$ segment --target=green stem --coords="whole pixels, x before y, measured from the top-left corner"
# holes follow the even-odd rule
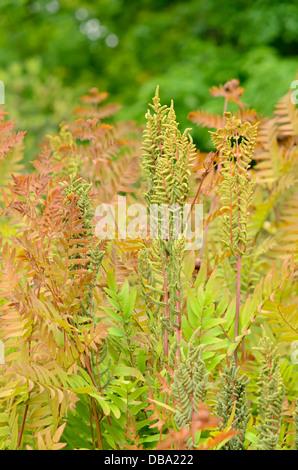
[[[238,252],[237,257],[237,276],[236,297],[236,307],[235,320],[235,324],[234,341],[236,341],[236,338],[239,334],[239,324],[240,308],[240,304],[241,284],[241,278],[242,258],[241,256]],[[236,348],[235,353],[235,361],[237,367],[237,349],[239,348]]]
[[[22,422],[21,427],[18,438],[17,447],[18,450],[21,444],[24,428],[27,415],[29,406],[28,403],[25,407],[25,409]]]

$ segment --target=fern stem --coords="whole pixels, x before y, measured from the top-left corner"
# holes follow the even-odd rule
[[[241,274],[242,262],[242,258],[240,253],[238,253],[237,256],[237,276],[236,297],[236,305],[235,322],[234,341],[236,341],[236,338],[239,334],[239,325],[240,305],[241,284]],[[235,362],[237,366],[237,349],[236,347],[235,354]]]
[[[238,244],[239,251],[237,255],[237,275],[236,298],[236,308],[235,321],[234,342],[239,334],[239,323],[240,305],[241,283],[241,268],[242,260],[241,253],[242,245],[240,240]],[[237,173],[239,173],[240,156],[239,152],[238,139],[238,131],[236,134],[236,149],[237,169]],[[239,178],[237,183],[238,201],[238,205],[241,205],[240,193],[240,189]],[[241,232],[240,213],[238,209],[238,227]],[[235,364],[237,367],[237,347],[235,353]]]
[[[98,416],[95,403],[93,396],[91,399],[92,403],[94,419],[95,420],[96,432],[97,436],[98,448],[99,450],[103,450],[103,446],[102,437]]]
[[[168,284],[166,276],[166,272],[162,267],[163,274],[164,286],[164,290],[165,294],[164,298],[166,305],[165,309],[166,311],[166,316],[168,316],[170,321],[170,316],[169,299]],[[164,336],[164,354],[166,358],[168,355],[169,346],[168,333],[167,329],[165,329]],[[167,258],[167,256],[165,253],[165,257]]]
[[[93,427],[92,418],[92,413],[90,404],[88,402],[89,414],[89,422],[91,433],[92,447],[94,451],[96,446],[95,443]]]
[[[210,157],[210,161],[208,167],[207,167],[205,172],[202,177],[199,185],[194,198],[191,204],[191,207],[187,217],[186,222],[187,223],[191,214],[197,199],[201,191],[201,189],[206,177],[209,173],[214,163],[214,161],[216,157],[218,154],[218,150],[212,154],[212,152],[211,151],[208,155],[208,157],[212,155],[213,158],[211,159]],[[213,198],[212,203],[214,199],[215,198]]]
[[[88,374],[89,375],[91,379],[93,384],[99,393],[101,393],[100,377],[98,373],[99,387],[97,384],[94,377],[92,372],[91,367],[90,359],[86,355],[86,366]],[[96,430],[98,431],[97,429],[97,425],[98,423],[100,436],[101,436],[101,434],[99,422],[99,420],[97,424],[96,417],[94,416],[96,424]],[[108,420],[110,426],[113,426],[110,416],[107,416],[107,420]],[[119,447],[117,443],[116,444],[116,449],[119,450]],[[98,420],[98,416],[97,413],[96,414]],[[93,401],[92,404],[93,406]],[[102,437],[101,440],[102,442]],[[96,412],[96,408],[95,411]],[[98,432],[97,433],[98,436]]]
[[[20,430],[18,438],[17,447],[18,450],[21,444],[23,434],[24,430],[24,428],[27,416],[29,406],[30,405],[26,404],[24,413]]]
[[[98,445],[99,450],[103,450],[102,436],[101,433],[100,424],[96,408],[95,402],[93,397],[91,397],[91,401],[93,410],[93,414],[95,422],[96,430]],[[95,388],[100,392],[100,390],[98,386],[92,373],[90,359],[86,354],[86,366],[88,374],[90,377]]]
[[[168,355],[169,344],[168,337],[168,332],[165,328],[164,335],[164,356],[167,357]]]
[[[199,258],[202,259],[203,259],[205,245],[207,240],[207,236],[208,232],[209,224],[205,226],[204,234],[202,244],[200,248],[199,254]],[[208,221],[208,218],[212,213],[216,205],[217,196],[215,195],[214,195],[211,202],[209,213],[207,219]]]

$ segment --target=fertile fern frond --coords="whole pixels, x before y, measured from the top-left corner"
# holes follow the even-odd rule
[[[171,388],[176,409],[175,415],[174,417],[176,425],[179,429],[190,426],[200,404],[205,403],[208,386],[208,378],[209,374],[206,370],[205,364],[202,358],[202,345],[195,346],[196,331],[190,341],[189,340],[187,357],[182,360],[174,374],[173,383]]]
[[[144,172],[148,179],[149,190],[144,197],[149,205],[154,204],[182,205],[186,201],[189,189],[189,184],[190,168],[195,155],[195,148],[187,128],[182,135],[179,130],[172,102],[170,109],[165,105],[161,106],[157,87],[155,96],[153,102],[150,106],[154,112],[153,116],[148,109],[146,116],[148,122],[144,133],[143,146],[144,154],[142,164]]]
[[[239,368],[236,368],[234,360],[232,360],[230,366],[226,368],[224,373],[220,374],[222,385],[222,390],[218,397],[218,405],[217,412],[219,416],[223,418],[223,423],[222,427],[226,427],[233,413],[234,415],[232,423],[232,427],[238,434],[230,440],[224,447],[227,450],[244,450],[244,446],[246,427],[249,420],[249,412],[246,393],[246,387],[249,381],[245,376],[239,376]]]
[[[142,164],[143,171],[147,177],[149,189],[144,196],[150,210],[155,204],[162,208],[153,218],[153,223],[157,228],[150,255],[147,248],[140,252],[140,267],[141,281],[147,305],[147,313],[152,317],[149,311],[153,307],[155,314],[160,312],[160,306],[164,311],[160,318],[165,329],[165,341],[164,345],[166,356],[168,351],[168,332],[176,330],[178,342],[180,342],[181,316],[182,304],[181,270],[184,253],[184,238],[181,234],[182,229],[181,218],[177,217],[177,210],[181,209],[187,200],[189,185],[190,168],[195,154],[195,148],[187,129],[182,135],[179,130],[172,102],[170,108],[161,105],[157,88],[156,93],[150,106],[154,111],[153,115],[148,111],[146,115],[147,125],[144,132],[143,147],[144,152]],[[164,223],[162,212],[164,208],[168,211],[168,224]]]
[[[223,221],[223,234],[221,239],[225,246],[235,254],[243,254],[245,250],[247,242],[247,229],[248,211],[251,201],[254,184],[253,180],[249,180],[249,169],[254,149],[257,130],[257,124],[253,125],[246,123],[242,124],[240,120],[234,119],[229,112],[225,114],[227,120],[224,128],[219,129],[215,132],[211,132],[212,140],[215,146],[221,154],[221,163],[222,167],[221,172],[223,179],[218,188],[222,203]]]
[[[258,349],[261,354],[261,360],[258,385],[259,387],[259,400],[258,409],[260,417],[258,428],[259,432],[258,441],[258,450],[275,450],[278,444],[284,400],[285,389],[280,371],[279,358],[276,348],[267,337],[263,337],[260,341]]]
[[[150,328],[154,330],[159,325],[159,321],[156,325],[156,319],[158,315],[164,328],[171,334],[171,328],[180,328],[179,317],[183,301],[183,295],[181,283],[181,274],[182,264],[178,261],[182,259],[184,251],[184,238],[178,240],[168,241],[160,239],[153,240],[150,252],[147,247],[140,251],[139,256],[140,279],[142,290],[146,303],[146,307]]]

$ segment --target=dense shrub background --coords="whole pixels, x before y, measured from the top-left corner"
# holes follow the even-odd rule
[[[297,69],[297,49],[298,11],[295,1],[263,0],[252,1],[184,0],[95,0],[2,0],[0,6],[0,25],[2,33],[0,39],[0,78],[6,84],[6,103],[12,118],[19,121],[19,128],[28,129],[26,140],[26,159],[30,160],[29,154],[37,148],[37,143],[44,134],[57,128],[62,119],[69,118],[74,101],[93,85],[112,94],[114,100],[124,105],[117,118],[137,120],[144,124],[144,104],[150,100],[157,84],[161,86],[164,100],[174,98],[176,111],[182,126],[190,126],[186,116],[191,109],[202,108],[212,111],[222,111],[222,103],[209,97],[208,91],[211,86],[223,83],[232,78],[238,78],[245,89],[243,100],[265,114],[271,113],[276,102],[289,88]],[[199,147],[208,149],[210,142],[207,133],[195,128],[192,132]]]

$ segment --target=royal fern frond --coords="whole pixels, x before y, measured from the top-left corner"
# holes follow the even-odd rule
[[[189,427],[194,419],[194,414],[198,411],[199,405],[205,403],[208,386],[208,373],[206,370],[205,364],[202,358],[202,346],[194,345],[197,332],[195,332],[188,345],[188,354],[186,358],[182,360],[174,374],[173,383],[171,387],[176,410],[174,418],[178,429]]]
[[[248,168],[249,169],[254,149],[257,130],[257,125],[251,125],[248,123],[241,124],[241,121],[231,117],[230,113],[226,113],[226,124],[224,128],[219,129],[215,132],[211,132],[212,139],[215,146],[221,154],[221,163],[222,167],[221,172],[223,179],[218,188],[222,203],[223,219],[223,233],[221,239],[225,246],[235,254],[243,255],[247,242],[247,231],[248,211],[251,201],[254,186],[254,182],[249,180]]]
[[[259,387],[259,401],[258,410],[260,416],[258,428],[259,432],[258,441],[258,450],[275,450],[278,444],[281,422],[285,390],[280,372],[279,357],[277,350],[267,337],[262,337],[260,341],[258,349],[261,354],[261,360],[258,385]]]
[[[225,372],[221,374],[222,390],[218,397],[218,407],[217,412],[219,416],[223,418],[223,422],[222,427],[226,427],[233,413],[234,416],[232,422],[232,427],[238,434],[230,440],[224,447],[227,450],[245,450],[244,446],[246,427],[249,420],[249,412],[246,393],[246,387],[249,381],[245,376],[239,376],[239,368],[236,368],[234,360],[232,360],[230,366],[225,368]]]

